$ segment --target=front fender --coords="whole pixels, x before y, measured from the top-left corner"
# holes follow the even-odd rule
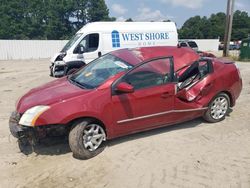
[[[92,117],[102,122],[105,126],[108,131],[112,125],[112,117],[109,116],[112,114],[112,109],[110,99],[110,89],[104,89],[102,90],[93,90],[86,94],[71,98],[67,100],[63,100],[55,104],[52,104],[48,110],[41,114],[35,122],[35,126],[44,126],[54,124],[62,124],[66,125],[70,122],[76,119],[87,117]]]

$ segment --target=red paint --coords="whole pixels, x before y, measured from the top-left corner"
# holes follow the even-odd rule
[[[112,84],[125,74],[125,71],[114,76],[97,88],[89,90],[83,89],[71,84],[66,78],[59,79],[32,90],[22,97],[17,106],[17,111],[22,114],[31,107],[38,105],[49,105],[50,109],[43,113],[36,121],[35,126],[45,126],[51,124],[63,124],[68,125],[68,123],[76,119],[86,117],[93,117],[101,121],[105,126],[107,133],[109,139],[115,137],[153,128],[181,122],[195,118],[203,115],[204,110],[188,112],[180,110],[194,109],[207,107],[210,101],[220,92],[227,92],[230,96],[233,106],[236,100],[239,96],[242,88],[242,81],[234,64],[226,64],[221,60],[212,58],[213,72],[205,77],[188,90],[176,92],[176,83],[170,83],[142,89],[132,92],[132,88],[124,83],[119,86],[120,90],[129,91],[129,93],[116,94],[112,95]],[[166,47],[154,47],[150,48],[139,48],[130,50],[124,49],[110,53],[133,65],[137,65],[144,61],[161,56],[174,56],[174,69],[175,71],[191,64],[199,59],[199,56],[192,50],[188,48]],[[121,123],[121,121],[139,117],[147,116],[155,114],[151,117]],[[184,100],[193,95],[195,98],[189,102]],[[160,114],[166,112],[164,115]]]

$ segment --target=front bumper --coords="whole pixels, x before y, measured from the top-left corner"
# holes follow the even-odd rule
[[[33,127],[23,126],[19,124],[19,123],[21,116],[22,115],[17,112],[13,112],[10,117],[9,122],[9,127],[11,134],[15,137],[19,139],[27,139],[31,142],[29,143],[35,143],[41,139],[47,137],[51,137],[67,135],[70,129],[70,126],[56,124],[54,125],[50,125]]]
[[[63,62],[53,62],[50,67],[50,76],[55,77],[61,77],[66,75],[66,69],[67,67],[65,63]]]
[[[18,112],[13,112],[10,117],[9,122],[9,128],[11,133],[14,137],[19,138],[17,139],[24,138],[33,137],[34,133],[34,131],[32,127],[28,127],[24,126],[18,124],[21,117],[21,114],[17,113]]]

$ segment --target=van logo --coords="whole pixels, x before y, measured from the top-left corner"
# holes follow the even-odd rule
[[[113,48],[119,48],[120,46],[120,39],[119,32],[115,30],[113,30],[111,34],[112,36],[112,44]]]

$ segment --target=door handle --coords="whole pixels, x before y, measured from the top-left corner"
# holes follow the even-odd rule
[[[98,55],[99,58],[100,56],[101,58],[102,54],[99,50]]]

